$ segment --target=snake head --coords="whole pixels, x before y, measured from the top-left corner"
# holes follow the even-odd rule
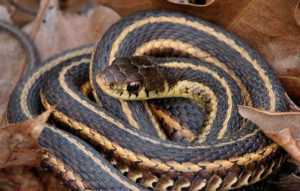
[[[96,81],[98,86],[107,94],[111,96],[119,99],[130,100],[148,99],[151,92],[156,93],[163,91],[164,85],[165,80],[157,65],[156,65],[151,57],[141,56],[134,56],[136,57],[124,58],[126,57],[117,58],[113,61],[111,65],[106,68],[100,73],[96,77]]]

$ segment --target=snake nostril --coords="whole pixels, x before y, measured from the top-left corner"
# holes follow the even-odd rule
[[[113,89],[115,85],[116,84],[110,83],[109,86],[110,89]]]

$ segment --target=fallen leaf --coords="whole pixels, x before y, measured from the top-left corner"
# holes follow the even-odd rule
[[[174,3],[180,5],[187,5],[199,7],[208,6],[214,2],[216,0],[206,0],[198,1],[194,0],[196,1],[190,0],[166,0],[172,3]]]
[[[287,169],[288,171],[292,170],[292,173],[298,175],[300,175],[300,162],[297,161],[291,158],[288,158],[286,163],[288,164]]]
[[[285,88],[286,91],[291,98],[293,100],[294,100],[297,105],[300,105],[300,79],[299,77],[291,76],[279,76],[279,78],[282,84]]]
[[[60,1],[60,7],[63,12],[71,13],[73,14],[77,13],[79,14],[87,12],[90,9],[98,5],[94,0],[87,0],[89,1],[83,0],[78,0],[76,1]]]
[[[0,170],[0,190],[3,191],[23,191],[27,190],[34,191],[41,191],[42,185],[40,179],[36,176],[34,174],[30,168],[28,167],[14,167],[12,168],[7,168]]]
[[[258,0],[256,1],[251,1],[247,8],[245,8],[237,18],[228,25],[226,27],[244,39],[258,50],[268,62],[276,73],[279,75],[285,75],[300,74],[299,66],[300,62],[300,49],[299,45],[300,41],[300,29],[295,20],[293,14],[300,0],[294,0],[284,1],[278,0],[270,1]]]
[[[115,1],[107,0],[96,0],[97,3],[101,5],[103,5],[109,7],[115,11],[120,15],[123,17],[135,12],[144,10],[148,9],[163,8],[175,8],[176,6],[172,3],[168,2],[164,0],[156,1],[158,0],[126,0],[126,2],[125,4],[123,0],[113,0]]]
[[[300,2],[299,2],[295,9],[294,16],[296,21],[299,27],[300,25]]]
[[[291,157],[300,162],[300,112],[272,112],[245,106],[238,106],[240,115],[250,120],[259,126],[267,137],[271,138],[273,141],[285,149],[289,153]]]
[[[98,6],[81,15],[75,14],[64,14],[59,8],[59,4],[58,0],[41,0],[39,11],[37,16],[33,22],[27,25],[24,29],[34,40],[38,50],[42,59],[46,59],[46,58],[62,51],[88,44],[96,43],[106,30],[121,17],[109,8],[102,6]]]
[[[286,162],[283,165],[280,171],[280,174],[279,174],[272,180],[270,182],[272,186],[272,189],[270,190],[287,191],[293,191],[298,190],[298,189],[300,185],[300,163],[295,160],[288,158]]]
[[[33,169],[29,167],[13,167],[11,168],[7,168],[0,170],[0,190],[3,191],[29,191],[27,190],[34,191],[65,191],[69,190],[58,178],[57,176],[56,176],[52,173],[37,169]]]
[[[52,173],[50,172],[45,172],[44,170],[43,175],[41,178],[41,182],[43,183],[43,188],[44,186],[45,190],[52,191],[69,191],[70,189],[66,187],[60,179]]]
[[[1,33],[0,34],[0,77],[1,75],[0,82],[0,120],[0,124],[4,124],[5,113],[9,97],[15,85],[21,77],[22,77],[26,70],[26,54],[19,42],[13,37],[4,31],[0,29]],[[0,18],[5,21],[10,22],[10,16],[5,7],[0,6]]]
[[[1,152],[0,159],[0,169],[15,166],[39,166],[41,159],[42,155],[42,151],[39,146],[38,142],[38,138],[43,129],[46,122],[52,110],[48,110],[35,118],[27,120],[23,122],[13,124],[0,128],[0,148]]]
[[[5,0],[5,4],[7,8],[9,11],[11,17],[14,24],[20,27],[27,23],[32,21],[36,15],[37,9],[38,9],[39,1],[37,0]]]
[[[300,112],[300,109],[289,96],[286,92],[285,94],[285,97],[289,105],[289,107],[291,111],[295,111]]]
[[[290,174],[292,175],[281,176],[279,180],[273,183],[274,184],[275,184],[277,188],[281,191],[295,191],[299,189],[300,183],[300,177],[294,174]]]

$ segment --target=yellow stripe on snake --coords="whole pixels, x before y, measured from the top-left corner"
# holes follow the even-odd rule
[[[42,112],[43,107],[54,108],[53,116],[40,138],[40,143],[46,150],[43,160],[44,165],[56,172],[72,190],[226,190],[239,188],[260,181],[279,168],[285,158],[285,154],[280,147],[264,136],[257,126],[238,115],[237,105],[246,105],[273,111],[287,111],[288,107],[284,97],[284,92],[275,76],[265,62],[256,51],[236,36],[218,26],[191,16],[173,11],[154,10],[138,13],[127,17],[114,24],[95,46],[87,46],[61,53],[46,61],[27,74],[16,88],[10,99],[8,117],[11,123],[31,118]],[[91,86],[92,92],[88,92],[87,81]]]

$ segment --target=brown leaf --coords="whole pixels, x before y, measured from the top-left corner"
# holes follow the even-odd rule
[[[0,59],[1,57],[0,64],[0,96],[0,124],[4,124],[3,123],[5,117],[5,113],[9,96],[18,80],[22,77],[25,72],[26,68],[26,54],[23,49],[19,42],[13,37],[0,29],[1,32],[0,37]],[[11,23],[10,16],[5,7],[0,6],[0,18]]]
[[[41,58],[44,59],[59,52],[83,45],[89,44],[96,43],[106,30],[110,26],[120,18],[119,15],[110,9],[102,6],[97,6],[90,10],[86,13],[82,15],[69,14],[65,14],[59,9],[59,5],[58,0],[42,0],[40,6],[38,15],[33,22],[26,26],[25,29],[30,36],[34,39],[36,45],[39,51]]]
[[[280,177],[279,181],[278,181],[275,183],[277,188],[279,188],[280,191],[295,191],[299,189],[300,183],[300,177],[294,174],[290,174],[292,175],[287,175]]]
[[[285,98],[287,101],[289,105],[289,108],[292,110],[290,111],[295,111],[300,112],[300,109],[293,101],[288,95],[289,94],[285,93]]]
[[[12,124],[5,127],[0,128],[0,148],[1,152],[0,159],[0,169],[15,166],[21,166],[19,165],[28,166],[39,166],[42,155],[42,151],[39,146],[38,142],[38,138],[43,129],[46,122],[52,110],[48,110],[35,118],[27,120],[23,122]]]
[[[300,185],[300,163],[290,158],[288,158],[286,162],[283,165],[280,171],[280,174],[273,180],[271,180],[272,185],[271,183],[273,189],[270,190],[290,191],[293,191],[298,190],[298,189]]]
[[[115,1],[107,0],[96,0],[97,3],[105,6],[109,7],[115,11],[123,17],[135,12],[148,9],[163,8],[174,8],[173,4],[163,0],[158,1],[156,0],[126,0],[126,2],[125,4],[123,0],[113,0]]]
[[[279,78],[282,84],[285,88],[286,91],[290,97],[294,100],[297,105],[300,105],[300,79],[299,77],[289,76],[279,76]]]
[[[298,2],[298,4],[295,9],[294,14],[295,19],[299,27],[300,25],[300,2]]]
[[[65,186],[59,178],[52,173],[48,172],[46,172],[44,171],[42,175],[44,175],[40,178],[42,178],[42,183],[44,184],[45,190],[50,191],[69,191],[70,189]]]
[[[299,56],[300,49],[299,45],[300,41],[300,30],[295,20],[293,15],[295,8],[299,2],[299,0],[293,0],[285,1],[277,0],[271,1],[260,0],[256,1],[251,1],[247,8],[243,10],[239,16],[227,26],[227,28],[237,34],[260,51],[260,52],[269,63],[278,75],[290,75],[298,73],[299,75],[300,69],[294,70],[299,67],[300,61],[300,54]]]
[[[245,106],[238,106],[240,114],[245,118],[249,119],[260,127],[266,135],[279,145],[283,147],[295,160],[300,161],[300,112],[272,112],[253,108]]]
[[[215,0],[210,0],[202,1],[196,2],[198,1],[184,0],[166,0],[172,3],[174,3],[180,5],[187,5],[199,7],[209,6],[211,4],[215,2]]]
[[[6,0],[5,4],[9,11],[12,19],[15,25],[20,26],[22,26],[27,23],[32,21],[34,18],[36,14],[38,7],[39,1],[37,0]]]
[[[58,178],[58,177],[53,174],[49,172],[38,169],[33,169],[29,167],[15,167],[11,168],[7,168],[0,170],[0,190],[3,191],[29,191],[27,190],[34,191],[65,191],[69,190],[69,189],[65,187],[63,183]]]
[[[0,170],[0,190],[7,191],[24,191],[28,190],[33,191],[41,191],[42,185],[40,182],[39,178],[33,173],[31,168],[27,167],[14,167],[12,168],[7,168]]]

